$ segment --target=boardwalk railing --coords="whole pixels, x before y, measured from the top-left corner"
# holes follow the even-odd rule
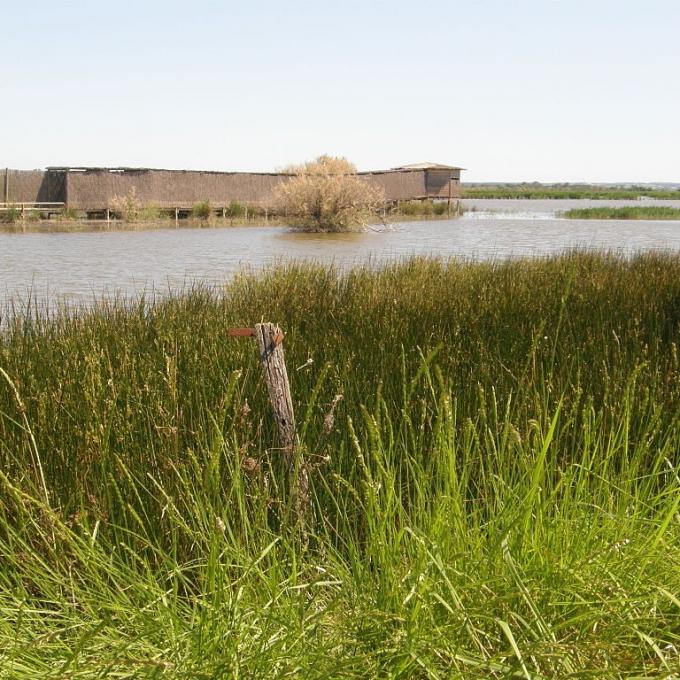
[[[28,212],[60,212],[64,210],[65,206],[65,202],[0,202],[0,212],[16,211],[20,211],[22,215]]]

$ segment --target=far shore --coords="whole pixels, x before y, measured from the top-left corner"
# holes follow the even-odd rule
[[[644,185],[634,186],[608,186],[589,184],[562,184],[552,185],[532,183],[509,184],[498,184],[462,185],[462,199],[532,199],[536,200],[555,199],[625,200],[680,200],[680,188],[656,188]]]
[[[615,220],[672,220],[676,221],[680,220],[680,208],[664,206],[635,206],[613,207],[600,207],[578,208],[560,212],[556,215],[561,218],[572,219],[592,219]]]
[[[246,218],[230,218],[212,217],[208,219],[186,218],[176,220],[172,218],[158,218],[151,220],[141,220],[129,221],[118,219],[105,220],[67,219],[28,219],[7,223],[0,222],[0,233],[61,233],[135,231],[171,229],[224,229],[248,227],[258,228],[263,227],[293,227],[285,221],[277,218],[258,216]],[[452,210],[450,216],[445,212],[441,214],[418,213],[412,214],[388,212],[383,215],[376,215],[375,226],[393,223],[415,221],[437,221],[456,218],[460,215]]]

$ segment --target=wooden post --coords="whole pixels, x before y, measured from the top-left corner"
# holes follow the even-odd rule
[[[289,471],[295,475],[292,481],[293,503],[299,519],[303,518],[307,510],[309,499],[309,488],[308,471],[297,447],[299,443],[296,431],[296,424],[282,343],[284,335],[278,325],[271,323],[261,323],[252,328],[239,328],[229,329],[228,334],[233,337],[255,337],[260,355],[270,402],[278,428],[279,442],[284,454],[284,460]]]
[[[9,203],[9,168],[5,168],[4,189],[4,203]]]
[[[175,224],[178,228],[179,212],[178,208],[175,208]]]
[[[452,178],[450,175],[448,183],[448,190],[447,211],[447,217],[450,217],[451,209],[451,186]]]
[[[270,323],[262,323],[255,326],[255,335],[266,379],[270,401],[278,427],[280,442],[288,457],[296,443],[295,420],[282,344],[283,334],[277,325]]]

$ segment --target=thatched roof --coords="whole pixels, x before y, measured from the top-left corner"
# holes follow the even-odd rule
[[[424,170],[463,170],[466,168],[428,162],[421,162],[392,168],[393,171]]]

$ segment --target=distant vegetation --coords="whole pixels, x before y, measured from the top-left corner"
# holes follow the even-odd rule
[[[246,213],[246,206],[238,201],[232,200],[229,205],[225,211],[225,215],[230,218],[234,219],[243,217]]]
[[[207,200],[195,203],[192,208],[192,216],[196,218],[201,220],[206,221],[211,217],[212,211],[211,203]]]
[[[301,230],[317,232],[342,232],[364,227],[375,219],[376,212],[385,205],[384,192],[356,175],[356,167],[344,158],[321,156],[315,160],[298,166],[289,167],[285,171],[295,176],[277,185],[274,196],[274,209],[280,217]]]
[[[673,199],[680,200],[680,189],[674,190],[653,190],[644,186],[620,188],[594,185],[543,185],[532,183],[528,184],[511,184],[463,186],[463,196],[467,198],[513,199],[636,199],[641,196],[659,199]]]
[[[135,222],[139,220],[143,205],[137,194],[136,187],[132,186],[124,196],[114,195],[110,201],[109,207],[114,217],[121,219],[129,223]]]
[[[443,216],[447,214],[448,208],[447,203],[443,201],[439,201],[435,202],[429,199],[420,201],[400,201],[393,212],[405,216],[428,217],[435,216]],[[459,208],[454,200],[451,207],[451,215],[457,215]]]
[[[69,220],[76,220],[79,218],[79,214],[77,210],[73,208],[67,207],[63,209],[63,210],[61,215],[62,219]]]
[[[4,210],[0,211],[0,223],[9,225],[13,225],[19,221],[22,216],[21,209],[17,206],[10,205]]]
[[[569,210],[558,213],[560,217],[575,219],[604,219],[633,220],[637,219],[644,220],[680,220],[680,208],[664,206],[635,206],[631,207],[603,207],[576,209]]]
[[[677,678],[680,642],[680,257],[655,254],[631,259],[575,253],[561,258],[478,264],[416,259],[378,269],[293,265],[240,276],[220,290],[197,287],[174,299],[105,300],[88,312],[37,316],[32,304],[6,311],[0,336],[0,676],[8,678],[532,678]],[[225,329],[265,319],[282,323],[302,450],[309,468],[312,508],[303,534],[292,507],[254,341],[226,338]]]

